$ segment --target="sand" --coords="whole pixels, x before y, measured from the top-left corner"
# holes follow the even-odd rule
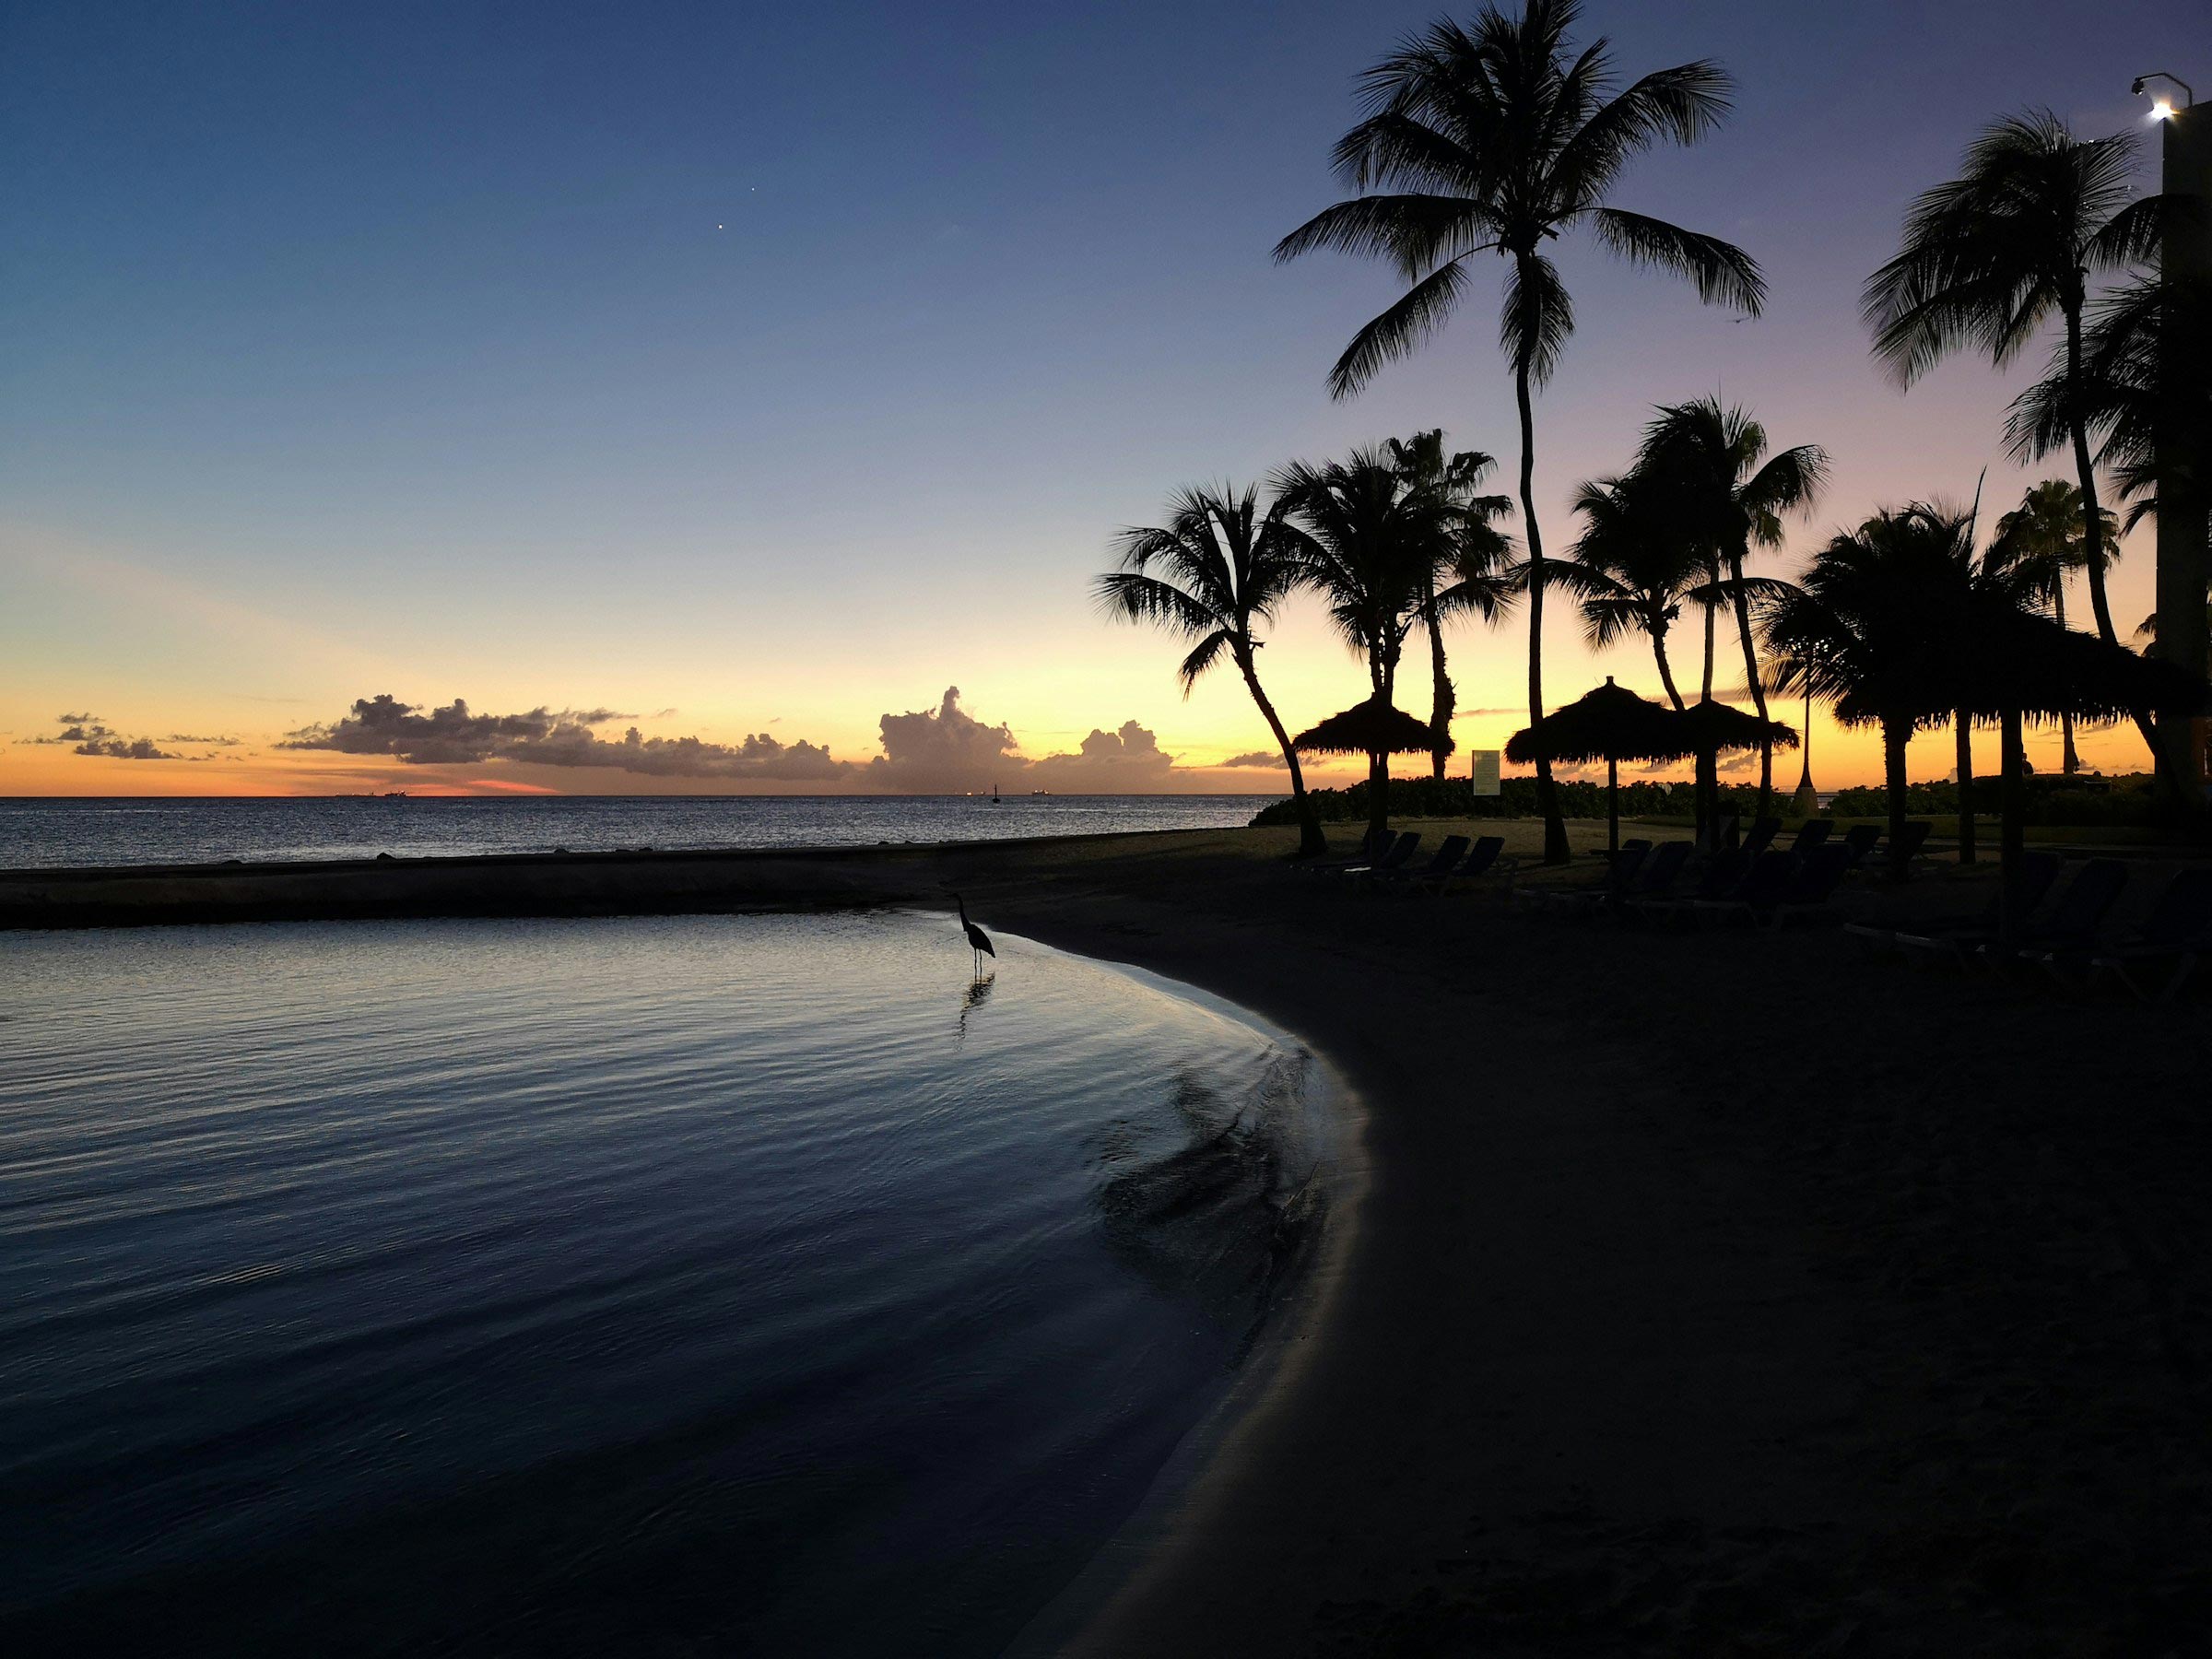
[[[1365,1199],[1347,1249],[1326,1262],[1325,1317],[1233,1426],[1179,1503],[1136,1526],[1105,1565],[1127,1574],[1071,1641],[1075,1653],[2148,1653],[2201,1652],[2212,1608],[2212,1229],[2206,1002],[2162,1012],[1869,960],[1833,930],[1665,934],[1522,912],[1494,886],[1441,901],[1335,891],[1274,863],[1288,834],[1228,832],[897,853],[835,863],[842,896],[935,903],[954,884],[979,922],[1201,984],[1300,1034],[1345,1075],[1365,1103]],[[1903,897],[1855,882],[1845,902],[1859,912],[1973,907],[1983,876],[1945,872]],[[803,894],[806,878],[792,860],[738,885]],[[592,903],[616,907],[621,894],[593,877]]]

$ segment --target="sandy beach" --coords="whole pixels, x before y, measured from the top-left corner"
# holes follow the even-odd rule
[[[1312,1043],[1358,1089],[1366,1115],[1360,1222],[1323,1288],[1325,1313],[1172,1507],[1133,1529],[1090,1580],[1118,1583],[1067,1645],[1074,1653],[2053,1653],[2189,1652],[2212,1612],[2212,1467],[2202,1431],[2212,1372],[2212,1226],[2201,1200],[2212,1144],[2200,1100],[2212,1027],[2188,998],[2180,1015],[1866,959],[1835,930],[1653,932],[1523,911],[1500,882],[1443,900],[1370,895],[1300,877],[1280,862],[1288,832],[1238,831],[724,862],[698,902],[942,902],[953,886],[980,923],[1190,982],[1254,1010]],[[1865,914],[1972,909],[1988,866],[1935,871],[1900,894],[1858,880],[1844,903]],[[613,877],[570,870],[547,904],[624,908]]]

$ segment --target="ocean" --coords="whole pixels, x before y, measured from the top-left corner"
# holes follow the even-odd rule
[[[183,927],[13,935],[0,957],[0,1646],[16,1653],[966,1654],[996,1651],[1123,1524],[1181,1441],[1221,1402],[1317,1214],[1328,1130],[1311,1062],[1283,1037],[1176,986],[1005,936],[984,979],[947,917],[893,913]],[[390,807],[394,825],[500,823],[507,808]],[[631,841],[658,806],[606,805],[574,818]]]
[[[0,799],[0,868],[373,857],[379,852],[405,857],[606,850],[790,847],[979,840],[1245,825],[1273,796],[1023,796],[990,797],[411,797]]]

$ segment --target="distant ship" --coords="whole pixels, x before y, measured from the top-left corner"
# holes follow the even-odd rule
[[[998,785],[994,782],[991,799],[994,805],[1003,804]]]
[[[394,800],[405,800],[410,798],[406,791],[397,791],[380,794],[373,792],[339,792],[334,798],[351,798]]]

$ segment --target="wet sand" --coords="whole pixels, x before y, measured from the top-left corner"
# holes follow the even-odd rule
[[[1119,1545],[1101,1572],[1128,1575],[1068,1644],[1076,1653],[2147,1653],[2195,1652],[2212,1610],[2212,1232],[2207,994],[2163,1012],[1869,960],[1832,930],[1662,934],[1523,912],[1494,886],[1440,902],[1335,891],[1277,864],[1288,834],[1229,831],[755,863],[696,899],[816,892],[807,865],[833,868],[841,897],[935,904],[955,885],[979,922],[1185,980],[1248,1006],[1314,1043],[1364,1099],[1367,1197],[1320,1327],[1232,1428],[1185,1496]],[[1868,881],[1846,896],[1858,912],[1973,908],[1986,873],[1939,871],[1900,899]],[[561,902],[675,903],[657,876],[627,902],[615,877],[591,875]]]

